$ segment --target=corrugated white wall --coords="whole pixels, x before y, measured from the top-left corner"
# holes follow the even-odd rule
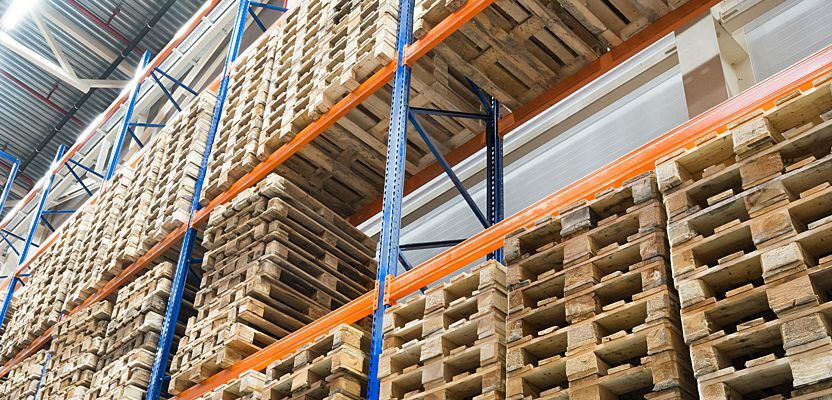
[[[829,22],[832,18],[832,0],[788,0],[759,18],[746,27],[746,37],[755,75],[758,81],[766,78],[825,47],[832,44],[832,26]]]

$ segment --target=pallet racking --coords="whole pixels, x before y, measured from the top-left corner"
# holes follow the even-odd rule
[[[231,381],[249,369],[263,369],[271,362],[328,331],[339,323],[351,323],[420,288],[501,247],[507,234],[542,217],[554,215],[563,206],[650,169],[659,156],[689,145],[698,138],[713,130],[723,130],[729,122],[760,107],[768,108],[775,99],[797,88],[804,87],[814,79],[832,71],[832,49],[825,50],[644,146],[590,177],[584,179],[499,223],[406,273],[389,279],[383,273],[376,290],[368,293],[182,393],[177,398],[195,398]],[[206,221],[210,211],[254,184],[316,137],[394,77],[395,102],[401,106],[390,127],[393,137],[400,139],[406,130],[407,113],[406,82],[409,68],[463,25],[490,5],[491,1],[471,0],[437,24],[415,43],[409,43],[409,25],[401,24],[397,58],[365,81],[303,130],[202,208],[194,202],[188,222],[171,232],[168,236],[68,314],[70,318],[96,302],[102,301],[181,239],[194,235],[194,226]],[[706,10],[715,1],[689,1],[600,58],[567,81],[573,90],[645,46],[653,39],[671,31]],[[501,120],[496,131],[504,133],[559,98],[551,93],[545,93]],[[387,255],[379,270],[386,272],[399,261],[396,211],[385,210],[385,224],[392,229],[382,236],[382,247]],[[228,83],[228,68],[234,62],[239,43],[239,30],[250,3],[244,0],[240,4],[233,44],[220,85],[218,107],[222,107]],[[388,194],[382,204],[395,210],[400,203],[406,184],[402,176],[387,175]],[[47,331],[5,365],[0,374],[5,375],[14,366],[48,342],[51,332]],[[451,163],[477,147],[477,139],[486,137],[484,133],[455,150]],[[31,259],[22,258],[21,268],[1,285],[13,288]],[[186,251],[179,261],[177,276],[183,281],[191,260]],[[424,181],[441,169],[433,166],[410,178],[410,182]],[[75,148],[66,156],[59,156],[52,173],[68,162]],[[398,140],[399,146],[387,146],[393,154],[404,153],[402,140]],[[44,199],[48,189],[40,187],[26,196],[29,202],[41,190]],[[163,374],[158,367],[153,377],[161,382]],[[58,238],[54,236],[41,247],[47,247]],[[173,306],[178,301],[175,293],[171,298]],[[380,343],[380,335],[375,335],[373,343]],[[170,325],[171,317],[166,315],[166,324]]]

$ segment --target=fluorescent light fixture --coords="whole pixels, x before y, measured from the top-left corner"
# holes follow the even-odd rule
[[[13,0],[0,21],[0,29],[7,31],[13,29],[23,18],[28,12],[38,5],[39,0]]]

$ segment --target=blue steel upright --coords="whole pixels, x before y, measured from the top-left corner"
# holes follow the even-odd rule
[[[487,210],[490,226],[496,224],[504,219],[504,178],[503,155],[503,140],[499,133],[498,123],[499,119],[500,104],[494,97],[487,96],[487,108],[490,118],[486,124],[486,143],[487,147],[486,174],[487,204]],[[502,264],[504,263],[504,249],[500,248],[487,256],[487,259],[496,261]]]
[[[382,349],[384,312],[387,307],[385,296],[388,275],[398,268],[401,210],[405,172],[405,158],[407,143],[407,130],[409,111],[411,69],[404,61],[405,48],[413,42],[413,22],[414,0],[400,0],[397,45],[397,66],[393,83],[392,102],[389,128],[380,238],[377,250],[378,269],[374,305],[367,396],[369,400],[379,400],[380,382],[378,378],[379,360]]]
[[[1,195],[0,193],[0,216],[7,200],[13,184],[15,178],[19,170],[20,162],[17,158],[8,153],[4,151],[0,150],[0,157],[1,157],[7,160],[11,163],[11,167],[6,184],[5,183],[3,190]]]
[[[121,150],[126,136],[131,128],[131,120],[138,98],[141,89],[142,81],[139,77],[140,72],[144,70],[150,61],[150,52],[146,50],[142,57],[141,66],[137,72],[137,81],[132,89],[128,100],[126,109],[116,142],[113,148],[113,153],[104,176],[104,182],[109,181],[113,176],[115,172]],[[105,186],[101,185],[102,189]]]
[[[34,213],[34,217],[31,224],[23,246],[20,251],[17,266],[18,267],[26,261],[29,251],[32,246],[33,239],[44,211],[45,204],[53,183],[56,174],[50,171]],[[18,277],[15,270],[10,275],[10,281],[2,308],[0,311],[0,327],[4,324],[12,297],[17,284],[22,282]],[[65,145],[60,145],[52,164],[55,165],[63,156],[65,149]]]
[[[175,330],[190,265],[193,248],[197,233],[192,223],[195,212],[200,209],[199,199],[205,177],[213,142],[217,132],[229,87],[230,73],[231,67],[238,55],[245,26],[246,13],[249,7],[249,0],[240,0],[219,88],[210,126],[206,140],[200,168],[196,181],[187,224],[188,228],[183,239],[170,294],[166,308],[164,320],[157,347],[145,400],[159,400],[166,378],[167,364],[174,338]]]

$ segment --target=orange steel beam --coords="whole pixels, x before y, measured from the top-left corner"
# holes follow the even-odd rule
[[[364,82],[355,90],[333,106],[329,111],[301,131],[291,140],[279,148],[248,173],[235,182],[230,188],[194,214],[193,223],[194,227],[206,221],[211,211],[219,205],[231,200],[236,195],[257,183],[282,163],[318,136],[392,79],[396,68],[394,60]],[[74,315],[90,305],[106,298],[129,281],[139,272],[179,241],[184,235],[186,228],[185,224],[168,234],[165,238],[81,304],[69,312],[69,316]],[[438,24],[428,35],[434,30],[456,30],[476,14],[471,12],[472,8],[482,10],[494,0],[470,0],[448,19],[453,22]],[[49,330],[0,368],[0,377],[6,376],[9,370],[48,342]],[[407,48],[414,55],[409,59],[413,62],[438,44],[435,40],[429,41],[419,40]]]
[[[812,81],[832,72],[832,45],[783,71],[655,139],[591,174],[581,179],[456,246],[443,252],[402,275],[391,279],[388,299],[390,303],[440,279],[504,245],[505,236],[519,228],[533,226],[535,222],[544,217],[557,215],[558,210],[581,199],[590,198],[596,193],[611,186],[618,186],[625,180],[653,169],[656,160],[679,149],[692,146],[696,140],[714,131],[725,132],[729,123],[760,108],[772,108],[777,99],[798,89],[805,90],[812,87]],[[319,337],[341,323],[353,323],[371,314],[376,290],[372,290],[361,297],[309,324],[174,397],[181,400],[194,399],[236,378],[247,370],[261,370],[269,364]]]
[[[691,0],[659,19],[594,61],[581,68],[578,72],[557,83],[548,90],[499,120],[499,132],[503,136],[555,104],[571,95],[591,82],[613,69],[662,38],[707,12],[722,0]],[[459,163],[485,147],[485,132],[483,131],[471,139],[445,154],[445,159],[452,165]],[[405,180],[404,195],[408,194],[445,172],[439,163],[435,162]],[[380,196],[347,219],[355,226],[380,213],[382,205],[382,197]]]

